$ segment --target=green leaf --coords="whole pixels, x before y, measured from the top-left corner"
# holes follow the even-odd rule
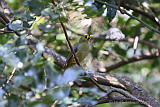
[[[46,31],[52,30],[56,27],[53,25],[47,24],[49,25],[45,24],[41,24],[38,26],[41,30]]]
[[[65,34],[59,34],[56,36],[56,40],[65,40]]]
[[[90,8],[92,7],[88,7],[84,9],[86,10],[83,11],[83,13],[88,15],[88,16],[92,18],[101,16],[103,12],[104,11],[100,11]]]
[[[126,51],[122,49],[117,45],[116,44],[113,48],[116,52],[118,54],[122,56],[125,56],[126,55]]]
[[[10,40],[7,35],[0,35],[1,40],[0,38],[0,44],[4,45],[4,44],[8,43],[6,42]]]
[[[154,59],[152,65],[151,63],[152,66],[150,67],[154,68],[160,65],[160,60],[158,59]]]
[[[10,24],[8,25],[11,30],[16,31],[22,29],[22,28],[21,24],[17,23],[13,23],[15,24]]]
[[[30,11],[34,14],[38,16],[42,15],[41,14],[42,9],[44,9],[45,5],[43,4],[44,3],[37,0],[25,0],[23,3],[24,6],[28,6]]]
[[[112,20],[116,15],[117,10],[113,8],[109,7],[107,7],[107,12],[106,16],[110,23]],[[110,4],[115,5],[116,5],[115,0],[111,0]]]
[[[149,31],[151,32],[148,32],[145,36],[144,40],[148,40],[153,37],[154,32],[153,31]]]
[[[63,23],[68,21],[68,19],[64,17],[60,17],[60,21],[63,22]]]
[[[27,107],[47,107],[49,106],[46,106],[50,104],[45,102],[46,101],[40,100],[36,100],[38,101],[33,101],[28,104]],[[45,97],[45,98],[49,100],[49,98]]]
[[[6,54],[3,60],[6,64],[14,67],[17,67],[17,65],[20,61],[21,60],[17,57],[15,56],[17,55],[12,54],[8,54],[7,56]]]

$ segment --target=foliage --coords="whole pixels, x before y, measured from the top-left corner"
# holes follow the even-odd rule
[[[156,47],[160,46],[159,34],[154,31],[149,29],[143,24],[136,20],[124,14],[122,14],[116,9],[95,1],[89,0],[78,0],[56,1],[56,6],[52,4],[51,0],[7,0],[7,2],[13,10],[11,17],[15,17],[8,25],[10,30],[17,31],[22,36],[18,36],[14,33],[0,33],[0,87],[0,106],[26,106],[45,107],[53,105],[65,107],[70,105],[75,106],[79,104],[86,105],[84,104],[95,105],[97,102],[97,98],[104,96],[104,92],[100,91],[96,86],[87,81],[86,77],[83,76],[83,68],[75,66],[68,69],[64,72],[64,69],[56,65],[53,58],[44,59],[42,55],[45,45],[63,56],[67,57],[70,51],[67,45],[64,33],[60,24],[61,21],[65,24],[70,41],[72,45],[78,42],[79,36],[86,33],[91,34],[95,37],[100,38],[105,38],[109,28],[114,27],[118,28],[126,35],[126,39],[138,36],[140,41],[146,41],[150,44],[148,45],[139,42],[135,53],[134,55],[133,42],[121,41],[120,42],[114,41],[106,41],[98,39],[92,39],[90,47],[91,47],[90,54],[82,64],[85,68],[97,71],[106,72],[105,67],[116,64],[118,62],[126,58],[131,58],[135,56],[141,56],[151,54],[155,54],[158,50],[150,45],[154,45]],[[158,59],[146,60],[129,64],[128,63],[116,69],[116,68],[112,70],[111,74],[124,75],[130,77],[137,83],[142,84],[143,87],[158,98],[160,98],[159,78],[160,74],[159,69],[160,60]],[[135,16],[145,22],[150,26],[156,29],[160,27],[155,21],[150,19],[146,16],[137,12],[134,10],[130,11],[124,6],[128,5],[132,7],[136,7],[140,10],[144,9],[144,12],[149,13],[155,17],[160,18],[160,14],[159,13],[160,9],[158,0],[139,0],[141,1],[132,0],[128,1],[124,0],[124,3],[119,2],[117,3],[118,0],[101,0],[115,6],[121,5],[129,13]],[[33,53],[28,47],[27,41],[26,37],[28,33],[31,33],[39,40],[36,46],[37,52]],[[99,105],[96,107],[119,107],[119,103]],[[136,107],[140,105],[136,104],[130,103],[125,103],[121,104],[127,107],[131,106]],[[4,25],[0,23],[0,28],[3,29]],[[14,74],[10,81],[8,81],[12,74]],[[145,3],[149,6],[145,7],[144,3]],[[108,89],[108,86],[103,88]]]

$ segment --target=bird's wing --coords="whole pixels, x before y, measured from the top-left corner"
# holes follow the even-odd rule
[[[67,58],[66,62],[67,62],[73,57],[73,53],[71,51]],[[73,47],[73,51],[76,53],[78,49],[78,44],[77,44]]]

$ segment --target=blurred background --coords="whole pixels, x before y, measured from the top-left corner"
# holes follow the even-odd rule
[[[9,6],[14,12],[10,15],[15,18],[8,25],[10,29],[18,31],[22,36],[19,37],[13,33],[2,33],[0,36],[0,85],[5,87],[0,89],[0,107],[11,106],[16,106],[23,107],[24,105],[38,107],[47,107],[56,104],[61,107],[70,106],[77,106],[79,103],[84,104],[96,104],[96,98],[105,95],[98,88],[91,83],[87,81],[80,76],[82,69],[76,66],[70,68],[65,71],[54,63],[54,58],[44,59],[41,54],[44,50],[44,45],[65,57],[67,57],[70,51],[66,41],[64,33],[60,24],[60,21],[64,23],[72,46],[79,41],[80,36],[87,34],[93,35],[90,45],[90,53],[82,64],[84,68],[109,74],[114,74],[120,76],[127,76],[140,85],[146,90],[158,99],[160,98],[160,58],[147,59],[125,64],[122,66],[116,68],[116,67],[109,71],[107,71],[106,67],[114,65],[120,61],[137,56],[149,55],[157,53],[160,46],[159,32],[158,34],[153,30],[148,29],[145,25],[133,18],[121,12],[123,10],[139,19],[155,29],[159,29],[158,18],[160,18],[160,0],[121,0],[116,2],[116,0],[102,0],[102,2],[106,2],[114,6],[118,5],[120,9],[115,9],[102,3],[91,0],[55,0],[56,6],[52,4],[51,0],[6,0]],[[33,53],[27,46],[27,41],[25,37],[28,33],[32,33],[39,41],[36,47],[38,52],[33,54]],[[113,103],[98,105],[96,107],[140,107],[139,104],[124,102],[126,103]],[[134,37],[138,37],[140,42],[141,41],[149,43],[147,44],[139,42],[134,50]],[[8,79],[13,71],[15,71],[14,75],[10,82],[6,84],[7,79]],[[0,23],[0,27],[2,30],[5,26]],[[152,16],[152,21],[147,15]],[[5,94],[9,91],[9,95]],[[1,7],[1,12],[4,12]],[[136,9],[140,10],[141,12],[137,11]]]

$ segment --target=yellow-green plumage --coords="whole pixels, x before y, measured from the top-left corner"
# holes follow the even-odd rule
[[[80,42],[73,47],[75,48],[73,48],[77,58],[78,58],[78,61],[81,62],[85,59],[89,52],[89,39],[92,37],[89,35],[85,35],[87,36],[82,36],[79,41]],[[76,64],[76,62],[72,53],[70,53],[67,59],[67,63],[65,68],[71,67],[72,66]]]

